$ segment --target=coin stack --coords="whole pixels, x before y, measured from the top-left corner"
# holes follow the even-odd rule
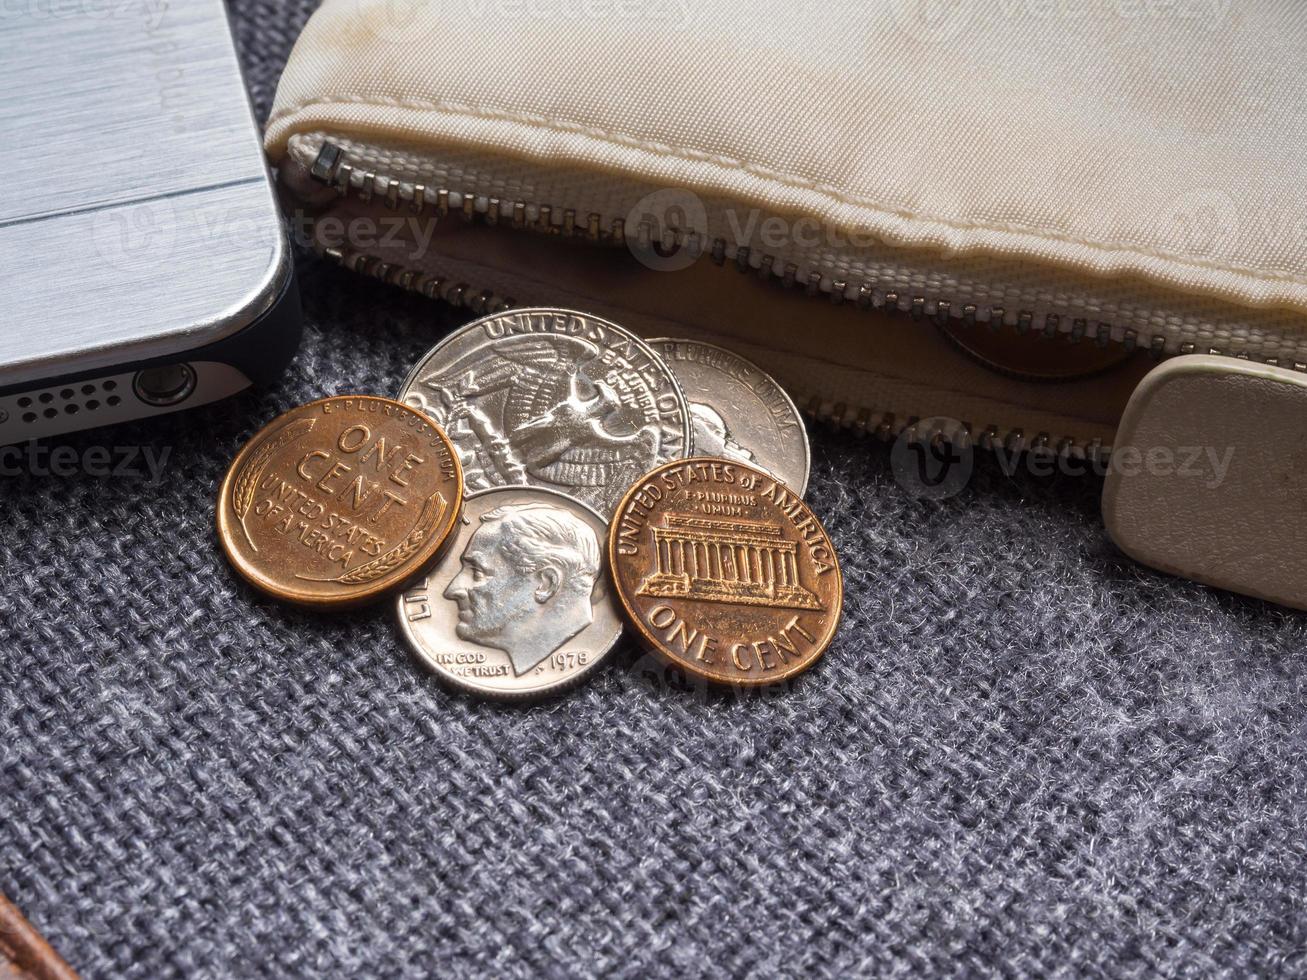
[[[628,623],[649,650],[701,680],[736,686],[770,686],[807,669],[827,650],[842,609],[842,579],[831,538],[803,500],[810,463],[806,429],[791,399],[768,374],[729,350],[687,339],[642,340],[618,325],[586,313],[554,309],[517,309],[479,319],[450,334],[414,368],[393,400],[372,395],[340,395],[295,408],[259,431],[234,459],[220,490],[216,517],[220,541],[234,568],[253,585],[278,599],[318,608],[340,608],[396,596],[399,627],[418,659],[451,687],[500,700],[542,696],[573,686],[600,666]]]

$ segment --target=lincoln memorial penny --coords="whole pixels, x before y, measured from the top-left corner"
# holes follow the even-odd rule
[[[615,588],[628,620],[650,649],[705,680],[737,686],[761,686],[785,680],[809,668],[825,651],[835,635],[842,609],[843,583],[834,547],[822,524],[792,489],[758,468],[721,459],[695,458],[658,466],[630,488],[618,506],[609,530],[609,554]]]

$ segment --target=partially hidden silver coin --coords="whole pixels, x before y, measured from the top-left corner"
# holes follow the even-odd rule
[[[417,657],[450,686],[481,696],[499,699],[535,698],[571,687],[597,668],[622,634],[622,625],[605,560],[608,523],[593,509],[571,497],[544,489],[508,487],[479,492],[465,498],[462,516],[448,551],[422,582],[402,594],[398,601],[399,628]]]
[[[404,382],[398,399],[432,417],[446,432],[459,454],[468,492],[508,485],[532,485],[571,494],[609,517],[629,486],[655,466],[691,455],[690,409],[672,372],[647,344],[620,326],[588,314],[558,309],[520,309],[482,318],[456,330],[428,353]]]
[[[805,423],[792,399],[770,375],[742,356],[717,346],[693,340],[661,338],[648,342],[672,369],[689,403],[693,421],[693,442],[696,455],[731,459],[763,469],[801,496],[806,490],[810,469],[810,450]]]

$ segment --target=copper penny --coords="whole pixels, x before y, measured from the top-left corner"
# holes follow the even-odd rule
[[[1119,344],[1100,346],[1089,340],[1076,341],[1064,333],[1052,338],[1039,334],[1022,335],[1009,328],[992,329],[951,320],[938,328],[942,334],[966,355],[994,372],[1023,381],[1048,382],[1077,380],[1105,372],[1130,359],[1135,352]]]
[[[452,446],[442,430],[425,415],[401,403],[375,396],[349,395],[323,399],[288,411],[258,432],[236,456],[222,484],[217,509],[217,530],[224,550],[235,569],[253,585],[279,599],[314,607],[344,607],[374,600],[405,585],[437,554],[458,519],[462,501],[462,473]]]
[[[804,671],[822,656],[835,635],[842,609],[843,583],[834,547],[822,524],[794,491],[765,472],[747,465],[705,457],[662,464],[632,486],[620,503],[610,526],[609,553],[615,587],[628,619],[649,648],[702,679],[738,686],[771,685]]]

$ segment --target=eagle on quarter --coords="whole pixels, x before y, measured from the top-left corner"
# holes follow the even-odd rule
[[[654,465],[661,445],[655,406],[618,371],[606,371],[597,346],[582,338],[563,336],[542,337],[523,335],[488,343],[462,357],[444,373],[423,383],[438,403],[431,409],[458,445],[470,489],[510,484],[536,483],[568,490],[586,498],[585,490],[628,482]]]

